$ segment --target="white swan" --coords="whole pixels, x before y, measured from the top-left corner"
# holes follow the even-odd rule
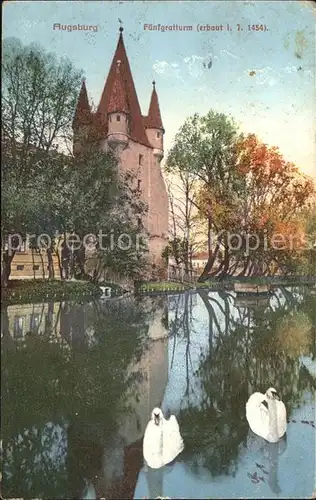
[[[286,433],[287,425],[287,418],[285,405],[280,399],[275,389],[270,387],[264,394],[257,392],[251,395],[246,404],[246,417],[252,431],[266,440],[272,443],[276,442]]]
[[[182,451],[184,447],[178,423],[175,416],[171,415],[169,420],[165,419],[160,408],[154,408],[151,415],[151,419],[147,425],[144,436],[143,445],[143,456],[148,466],[154,469],[157,469],[173,461]]]

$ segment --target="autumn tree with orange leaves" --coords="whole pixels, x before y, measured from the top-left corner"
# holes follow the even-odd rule
[[[211,276],[244,275],[290,274],[302,269],[302,261],[310,260],[311,237],[304,221],[312,212],[312,204],[315,197],[315,188],[312,179],[302,174],[294,164],[285,160],[278,148],[264,144],[253,134],[244,135],[239,133],[237,127],[232,119],[223,114],[210,111],[205,117],[195,115],[187,120],[176,136],[174,145],[167,160],[169,171],[186,171],[195,174],[197,185],[194,202],[200,216],[207,224],[209,258],[200,279],[203,280]]]
[[[243,178],[244,188],[240,201],[239,221],[243,232],[247,234],[256,234],[260,241],[259,247],[247,255],[245,272],[258,274],[269,274],[274,271],[280,271],[285,274],[295,271],[302,256],[311,247],[310,235],[306,233],[302,218],[303,213],[310,213],[315,192],[315,187],[312,179],[301,173],[294,164],[285,160],[277,147],[265,145],[254,134],[250,134],[245,137],[241,137],[238,142],[239,157],[238,162],[238,169]]]

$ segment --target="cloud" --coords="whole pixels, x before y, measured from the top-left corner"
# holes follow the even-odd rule
[[[164,74],[168,68],[169,67],[169,63],[165,61],[157,61],[153,64],[153,68],[156,73],[160,74]]]
[[[154,72],[167,79],[177,79],[183,81],[182,77],[180,74],[180,68],[178,63],[174,62],[168,63],[168,62],[164,60],[158,61],[160,60],[156,60],[153,65],[153,68]]]
[[[284,75],[295,74],[300,71],[304,71],[304,75],[312,75],[312,71],[304,68],[305,67],[290,66],[286,66],[279,69],[272,68],[268,66],[263,68],[253,68],[245,70],[244,74],[253,78],[255,83],[259,85],[265,85],[274,86],[278,83],[280,79],[284,78]]]
[[[251,77],[254,78],[256,83],[260,85],[267,84],[271,86],[276,84],[277,80],[274,76],[274,71],[270,66],[263,68],[255,68],[247,69],[245,72],[246,75]]]
[[[225,49],[222,49],[221,52],[222,54],[226,54],[233,58],[237,59],[241,59],[239,57],[230,52]]]
[[[209,57],[204,57],[193,54],[189,56],[185,57],[178,62],[174,61],[172,62],[168,62],[164,60],[156,60],[153,65],[153,70],[158,74],[167,78],[175,78],[185,82],[186,77],[191,77],[195,79],[200,78],[211,60],[213,59],[217,59],[217,56],[213,57],[210,54]]]
[[[200,56],[194,55],[193,55],[183,59],[183,60],[186,65],[186,70],[190,76],[197,78],[201,76],[203,71],[203,61],[205,64],[205,58]]]
[[[282,68],[281,71],[287,74],[292,74],[296,73],[301,70],[304,71],[304,75],[312,75],[312,71],[308,69],[305,69],[304,65],[300,66],[287,66]]]
[[[295,73],[297,72],[297,67],[295,66],[287,66],[283,68],[280,70],[288,74]]]

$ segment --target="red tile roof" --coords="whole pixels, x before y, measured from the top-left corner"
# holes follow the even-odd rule
[[[209,251],[202,251],[197,253],[192,256],[192,260],[208,260],[209,255],[208,252]]]
[[[148,116],[144,118],[146,128],[151,128],[162,129],[163,131],[163,126],[160,111],[159,103],[157,93],[155,87],[155,82],[153,82],[153,88],[149,109]]]
[[[96,124],[99,128],[101,126],[105,134],[107,133],[107,115],[109,111],[109,105],[113,88],[116,78],[117,61],[121,61],[120,66],[121,77],[124,84],[128,107],[130,114],[131,122],[131,130],[130,134],[133,141],[140,143],[148,147],[152,147],[148,140],[145,130],[144,121],[141,112],[130,67],[125,48],[122,34],[123,28],[120,28],[120,33],[118,43],[100,101],[96,116]]]
[[[75,113],[73,121],[73,127],[83,124],[90,123],[91,121],[91,112],[88,99],[86,87],[85,82],[85,80],[83,80],[78,99]]]
[[[123,112],[127,114],[129,111],[127,97],[125,88],[124,84],[120,70],[120,63],[118,63],[117,66],[115,78],[111,91],[110,96],[108,107],[108,113]]]

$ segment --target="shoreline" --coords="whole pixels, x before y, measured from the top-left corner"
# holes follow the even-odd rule
[[[89,281],[79,280],[69,280],[65,281],[55,280],[21,280],[22,283],[16,283],[20,280],[14,280],[8,288],[2,290],[1,297],[1,302],[3,306],[26,304],[32,302],[75,300],[89,300],[93,299],[102,300],[110,300],[127,297],[134,295],[135,297],[165,295],[174,295],[189,292],[198,292],[199,290],[212,291],[221,290],[234,291],[234,283],[247,283],[251,284],[266,283],[273,289],[283,286],[287,287],[300,286],[307,286],[316,291],[316,277],[306,277],[299,279],[287,279],[283,278],[261,279],[256,278],[243,280],[239,278],[231,278],[221,281],[211,281],[200,283],[185,283],[168,281],[156,282],[143,282],[135,286],[133,290],[125,291],[121,285],[114,283],[93,283]],[[101,286],[106,286],[112,288],[112,295],[108,297],[102,297]]]

